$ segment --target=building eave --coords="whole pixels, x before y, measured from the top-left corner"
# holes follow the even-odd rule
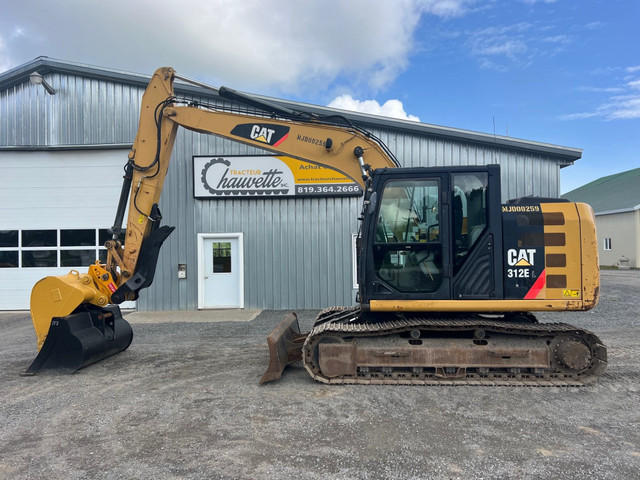
[[[64,151],[87,150],[128,150],[132,148],[133,144],[131,143],[118,143],[114,144],[75,144],[53,145],[36,145],[0,146],[0,152],[29,152],[52,151]]]
[[[623,213],[626,213],[640,210],[640,204],[633,207],[624,208],[620,209],[606,211],[598,212],[594,212],[595,216],[607,215]]]

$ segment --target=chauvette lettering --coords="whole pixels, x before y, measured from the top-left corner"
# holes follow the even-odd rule
[[[231,168],[231,162],[223,158],[212,158],[204,167],[201,174],[202,185],[213,195],[218,196],[241,195],[285,195],[289,193],[290,187],[285,180],[284,172],[276,168],[270,168],[266,170],[248,168],[244,169]]]

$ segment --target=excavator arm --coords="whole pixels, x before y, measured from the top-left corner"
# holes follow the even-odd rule
[[[66,275],[41,279],[33,288],[31,298],[31,314],[36,333],[39,354],[26,372],[33,373],[45,369],[73,371],[127,348],[132,340],[132,329],[121,315],[117,304],[138,298],[139,291],[152,283],[161,245],[174,228],[160,225],[162,217],[158,205],[167,173],[178,126],[200,133],[213,134],[279,154],[337,170],[365,188],[373,169],[399,166],[392,154],[374,136],[338,116],[317,116],[295,111],[221,87],[218,92],[221,97],[244,103],[256,109],[259,114],[248,114],[177,98],[174,91],[175,70],[166,66],[155,71],[142,97],[139,128],[125,168],[123,185],[112,231],[113,239],[105,243],[108,254],[106,264],[95,262],[86,274],[74,270]],[[124,244],[119,240],[128,204]]]

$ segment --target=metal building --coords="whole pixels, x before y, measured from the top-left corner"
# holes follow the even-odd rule
[[[45,276],[67,273],[72,268],[81,270],[89,260],[104,254],[102,243],[113,220],[124,166],[137,129],[140,99],[150,77],[41,57],[0,75],[0,267],[0,309],[28,309],[28,296],[34,281]],[[153,285],[141,294],[136,306],[143,310],[185,310],[220,307],[285,309],[351,305],[354,300],[354,268],[353,237],[357,231],[361,197],[202,199],[194,197],[194,156],[260,155],[266,152],[239,143],[180,129],[160,206],[164,223],[178,227],[163,247]],[[528,195],[559,197],[559,170],[582,157],[579,149],[343,111],[342,115],[381,138],[404,166],[473,165],[497,163],[502,167],[502,200]],[[233,276],[206,279],[202,262],[213,246],[231,254]],[[232,105],[205,88],[176,84],[176,93],[200,102]],[[271,99],[297,109],[322,113],[337,112],[328,108]],[[233,293],[219,287],[235,285]]]

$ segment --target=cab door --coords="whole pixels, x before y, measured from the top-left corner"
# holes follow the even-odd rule
[[[365,303],[369,300],[416,299],[450,299],[451,269],[449,196],[445,192],[449,192],[449,175],[422,169],[404,169],[400,171],[390,170],[374,177],[374,197],[367,214],[365,229],[367,238],[363,243],[365,260],[361,266],[360,296]]]
[[[499,168],[495,166],[487,166],[480,170],[469,168],[453,170],[451,177],[452,247],[452,299],[463,300],[502,298],[502,262],[501,258],[502,244],[502,226],[500,208],[500,181]]]

